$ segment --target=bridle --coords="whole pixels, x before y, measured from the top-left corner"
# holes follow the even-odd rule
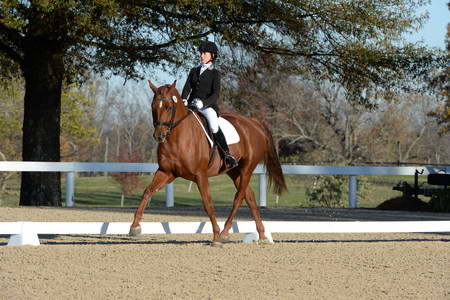
[[[178,126],[182,121],[190,115],[191,111],[192,110],[188,110],[188,113],[179,120],[175,122],[176,110],[176,105],[174,100],[170,97],[158,97],[153,100],[153,102],[164,101],[171,101],[174,103],[171,107],[172,115],[171,113],[171,118],[169,122],[162,122],[155,120],[153,122],[154,127],[161,126],[167,126],[168,128],[167,136],[169,136],[174,128]]]

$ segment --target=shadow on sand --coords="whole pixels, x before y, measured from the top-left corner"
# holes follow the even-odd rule
[[[103,236],[75,235],[39,235],[41,245],[127,245],[200,245],[211,246],[211,240],[191,240],[161,239],[155,238],[150,235],[144,235],[140,237],[130,237],[126,235],[120,236],[115,236],[107,235]],[[445,242],[450,242],[450,238],[413,238],[407,237],[390,239],[387,235],[386,238],[370,239],[319,239],[284,239],[282,238],[278,239],[274,233],[274,242],[277,244],[321,244],[344,243],[400,243]],[[224,245],[231,244],[235,245],[243,244],[242,240],[232,240]],[[432,235],[446,236],[450,235],[449,233],[427,233]],[[0,246],[6,246],[7,242],[0,242]],[[68,240],[60,239],[60,237],[69,238],[75,240]]]

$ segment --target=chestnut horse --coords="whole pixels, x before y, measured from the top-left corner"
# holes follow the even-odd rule
[[[137,235],[141,233],[140,222],[145,208],[150,197],[177,177],[181,177],[196,183],[202,199],[204,209],[208,215],[213,227],[213,244],[229,241],[229,231],[232,226],[232,221],[244,198],[255,221],[260,241],[267,241],[254,194],[249,184],[253,172],[259,162],[264,161],[269,175],[269,185],[273,186],[274,192],[279,195],[287,189],[285,181],[277,155],[272,136],[266,125],[256,118],[249,118],[234,114],[225,113],[221,115],[234,125],[240,137],[240,142],[230,145],[230,152],[238,162],[238,166],[228,171],[220,155],[215,154],[210,163],[210,145],[193,111],[186,108],[175,86],[176,80],[173,84],[157,87],[148,80],[151,90],[155,93],[151,105],[155,130],[153,135],[158,143],[157,155],[159,167],[149,185],[144,192],[139,206],[136,211],[130,230],[130,235]],[[231,211],[221,233],[216,219],[208,181],[208,177],[220,175],[224,173],[231,177],[237,190]]]

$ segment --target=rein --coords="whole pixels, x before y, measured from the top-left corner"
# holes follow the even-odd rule
[[[169,127],[168,131],[167,136],[169,136],[174,128],[178,126],[181,122],[189,116],[192,110],[188,110],[188,113],[179,120],[175,122],[174,122],[176,114],[176,104],[173,104],[171,108],[172,112],[171,119],[169,122],[164,122],[154,121],[153,123],[154,127],[161,126],[167,126]],[[171,98],[167,98],[161,97],[163,98],[157,98],[153,100],[153,102],[162,101],[173,101],[173,99]]]

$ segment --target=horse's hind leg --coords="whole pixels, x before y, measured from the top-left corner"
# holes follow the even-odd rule
[[[254,193],[250,186],[249,185],[247,194],[246,195],[245,199],[248,206],[250,210],[252,216],[256,224],[256,228],[259,235],[259,240],[261,241],[265,241],[268,239],[265,235],[265,230],[257,205]]]
[[[212,225],[213,233],[213,243],[220,243],[219,232],[220,234],[220,227],[219,227],[215,216],[215,212],[214,207],[212,201],[208,179],[207,175],[197,176],[196,181],[197,185],[202,198],[203,206],[204,209],[208,215],[210,219]]]
[[[243,201],[243,197],[237,198],[238,192],[235,195],[234,201],[233,202],[233,206],[228,217],[226,221],[223,229],[220,235],[220,239],[225,242],[229,240],[229,230],[231,229],[232,225],[233,218],[236,216],[237,212],[241,205]],[[228,174],[233,181],[234,185],[239,192],[240,181],[241,177],[240,178],[240,173],[236,171],[236,169],[231,170]]]
[[[151,196],[167,184],[174,180],[174,176],[165,172],[158,170],[155,174],[151,182],[145,190],[142,196],[140,204],[136,211],[134,216],[134,220],[130,228],[129,235],[139,235],[141,232],[140,222],[142,218],[145,208]]]
[[[249,172],[244,172],[238,176],[237,174],[229,173],[230,176],[233,180],[235,185],[238,190],[235,196],[232,209],[229,216],[226,221],[223,230],[220,235],[222,240],[228,240],[229,236],[229,230],[231,229],[233,220],[238,210],[241,205],[244,198],[245,198],[248,205],[251,213],[255,221],[260,240],[264,240],[266,239],[264,226],[261,220],[253,191],[249,185],[251,174],[246,174]]]
[[[224,228],[221,233],[220,236],[221,240],[225,242],[230,240],[229,239],[229,232],[232,226],[232,224],[233,220],[237,213],[237,212],[246,196],[238,198],[239,197],[235,196],[235,200],[233,202],[233,206],[227,219],[225,223]],[[237,191],[236,196],[238,193]],[[246,194],[247,196],[247,191]]]

